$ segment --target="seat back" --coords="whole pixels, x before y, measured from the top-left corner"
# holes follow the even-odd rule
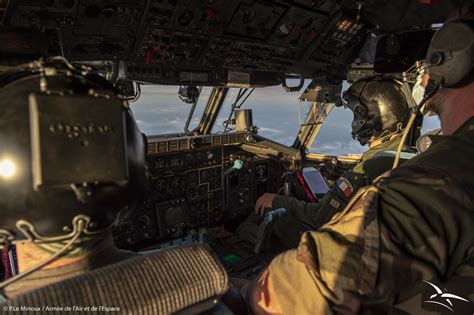
[[[214,307],[229,287],[229,280],[225,270],[212,250],[206,245],[193,244],[140,256],[115,264],[106,266],[78,276],[31,291],[17,297],[7,300],[1,307],[29,306],[34,314],[37,306],[41,311],[43,306],[58,306],[69,307],[78,306],[101,313],[108,310],[99,307],[110,307],[109,311],[115,311],[120,314],[171,314],[186,309],[188,314],[199,313]]]

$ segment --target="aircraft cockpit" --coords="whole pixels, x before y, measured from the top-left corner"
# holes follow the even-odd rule
[[[321,135],[328,124],[343,126],[336,121],[343,115],[349,118],[345,129],[331,132],[330,142],[336,133],[350,134],[350,118],[341,96],[356,80],[375,75],[387,75],[406,85],[406,95],[411,95],[410,87],[417,79],[412,72],[415,61],[423,59],[434,32],[450,12],[463,1],[406,0],[402,1],[298,0],[208,0],[204,1],[164,0],[99,0],[48,0],[16,1],[0,0],[0,73],[37,60],[61,56],[67,64],[96,73],[113,85],[129,108],[146,137],[147,188],[143,200],[134,212],[117,218],[112,228],[113,240],[118,248],[146,255],[191,244],[207,244],[232,278],[255,279],[281,249],[271,235],[271,226],[286,213],[277,209],[261,217],[252,231],[242,230],[242,225],[255,210],[257,199],[267,193],[291,196],[309,202],[318,202],[341,175],[360,161],[364,148],[343,142],[333,154],[323,148]],[[414,126],[404,139],[406,156],[417,153],[416,144],[423,128],[423,117],[419,114],[413,121]],[[411,103],[411,110],[415,110],[417,104]]]

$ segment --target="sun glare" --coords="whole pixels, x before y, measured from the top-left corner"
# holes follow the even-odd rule
[[[16,167],[13,161],[9,159],[5,159],[1,161],[0,162],[0,177],[6,178],[10,178],[15,174],[16,168]]]

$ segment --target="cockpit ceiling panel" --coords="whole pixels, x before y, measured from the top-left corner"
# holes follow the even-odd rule
[[[375,1],[363,1],[362,14],[357,10],[358,2],[350,0],[136,0],[0,0],[0,10],[3,26],[41,29],[56,37],[50,42],[58,46],[49,49],[50,53],[60,51],[72,61],[97,61],[104,60],[123,61],[125,76],[133,80],[153,83],[172,84],[186,84],[193,83],[203,85],[246,84],[255,85],[279,80],[286,73],[309,75],[329,74],[333,77],[344,77],[345,66],[353,61],[369,29],[381,27],[379,16],[383,10]],[[393,6],[395,11],[409,8],[416,9],[420,4],[407,5],[405,0],[403,5]],[[394,16],[400,12],[388,13]]]
[[[143,16],[146,0],[128,1],[64,0],[19,0],[9,6],[5,20],[3,25],[15,27],[38,28],[44,30],[57,30],[61,42],[60,45],[64,55],[74,61],[111,60],[125,60],[129,58],[135,39],[137,30]]]
[[[323,10],[318,10],[318,5],[314,3],[302,4],[289,1],[237,1],[233,0],[191,1],[177,1],[173,3],[155,0],[150,2],[146,9],[137,36],[133,51],[125,68],[127,77],[133,80],[166,84],[186,84],[193,83],[203,85],[235,84],[248,85],[257,85],[261,82],[254,78],[262,78],[261,73],[268,73],[267,82],[274,80],[276,85],[285,73],[303,74],[308,76],[327,71],[327,65],[310,61],[305,55],[307,51],[314,50],[337,25],[338,21],[332,18],[335,14],[340,15],[336,1],[320,1],[321,5],[328,2],[334,3],[333,12],[327,12],[329,7],[325,4]],[[340,56],[349,58],[332,58],[331,63],[344,65],[353,57],[341,52]],[[364,38],[364,33],[359,28],[358,37],[350,43],[357,46]],[[234,83],[236,77],[241,79]]]

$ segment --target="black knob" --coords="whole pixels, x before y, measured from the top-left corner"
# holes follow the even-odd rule
[[[429,60],[430,64],[434,66],[438,66],[442,64],[444,62],[445,56],[443,52],[441,52],[437,51],[439,52],[434,52],[431,56]]]

